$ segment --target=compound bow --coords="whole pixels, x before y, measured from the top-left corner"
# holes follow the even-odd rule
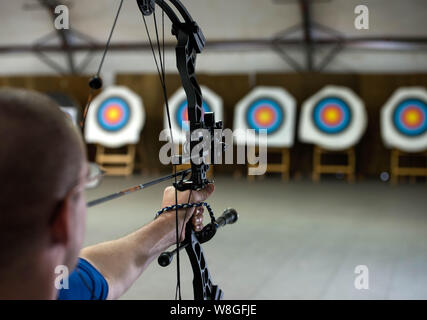
[[[211,183],[206,176],[210,166],[201,160],[206,156],[202,151],[198,152],[198,159],[193,158],[193,149],[201,142],[200,131],[208,131],[210,138],[210,151],[219,149],[214,145],[219,143],[223,149],[223,141],[215,141],[215,137],[222,136],[217,133],[223,126],[221,121],[215,121],[215,116],[213,112],[203,112],[202,105],[203,97],[195,75],[196,55],[201,53],[205,45],[205,39],[202,31],[179,0],[137,0],[137,4],[141,12],[160,79],[164,97],[169,126],[172,149],[172,154],[175,155],[174,145],[165,79],[164,48],[164,13],[168,16],[172,23],[172,34],[177,38],[176,55],[177,66],[183,87],[187,96],[190,145],[189,151],[190,155],[191,169],[177,172],[176,161],[174,165],[174,174],[143,184],[130,188],[88,203],[88,207],[119,197],[174,177],[175,197],[175,206],[164,208],[156,214],[159,215],[166,211],[176,210],[176,248],[170,252],[165,252],[160,255],[158,262],[162,267],[170,264],[174,255],[177,255],[177,288],[175,298],[181,300],[180,283],[179,252],[185,248],[191,264],[194,277],[193,282],[194,300],[220,300],[223,294],[222,290],[213,283],[201,245],[213,238],[218,228],[236,222],[238,217],[237,212],[233,209],[227,209],[220,218],[216,219],[210,206],[206,203],[192,203],[178,204],[177,191],[191,190],[201,190]],[[184,209],[205,206],[209,213],[211,221],[199,232],[194,231],[191,221],[185,225],[185,240],[179,243],[179,235],[184,230],[178,230],[178,209]],[[85,110],[83,120],[86,115],[92,99],[93,91],[102,88],[100,73],[123,2],[121,1],[97,73],[89,82],[91,90]],[[156,33],[159,64],[157,60],[145,17],[153,14]],[[160,44],[155,11],[156,3],[162,10],[163,44],[163,59]],[[168,3],[172,4],[182,17],[182,22]],[[210,152],[210,163],[215,163],[215,152]],[[184,157],[179,156],[181,163]],[[177,176],[181,176],[179,182]],[[189,173],[190,177],[186,178]]]

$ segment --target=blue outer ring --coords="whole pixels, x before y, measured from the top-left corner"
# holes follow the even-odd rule
[[[280,129],[284,122],[284,115],[285,113],[281,105],[276,101],[270,98],[258,98],[250,104],[247,110],[246,117],[247,124],[250,129],[254,129],[258,134],[260,129],[266,129],[269,136],[274,133]],[[268,105],[272,107],[275,112],[276,120],[269,128],[263,128],[258,126],[255,121],[255,113],[258,107],[262,105]]]
[[[189,129],[184,123],[182,117],[181,119],[181,114],[184,108],[186,108],[188,104],[186,99],[185,99],[180,103],[179,103],[178,107],[176,110],[175,116],[175,120],[181,130],[188,131]],[[202,106],[204,112],[211,112],[212,109],[211,108],[209,104],[204,100],[203,99]]]
[[[97,111],[97,119],[98,123],[103,130],[110,132],[115,132],[120,130],[124,128],[128,124],[130,117],[131,113],[130,108],[128,102],[124,99],[120,97],[109,97],[102,102]],[[102,117],[104,111],[110,104],[116,104],[121,106],[124,112],[123,119],[115,125],[109,125],[105,123]]]
[[[349,125],[351,121],[352,116],[351,109],[345,101],[340,98],[334,97],[328,97],[320,100],[316,105],[313,110],[313,120],[317,129],[323,133],[332,134],[338,134],[344,131]],[[324,123],[321,118],[321,114],[324,108],[330,104],[334,104],[338,105],[343,112],[343,117],[342,122],[335,126],[329,126]]]
[[[423,134],[427,132],[427,105],[423,100],[412,98],[414,99],[406,99],[398,103],[395,109],[392,117],[393,123],[398,132],[406,136],[412,137],[416,137]],[[421,108],[424,114],[424,122],[419,128],[413,129],[407,127],[402,123],[400,121],[401,115],[405,108],[410,105],[415,105]]]

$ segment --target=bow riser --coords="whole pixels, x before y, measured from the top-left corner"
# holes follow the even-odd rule
[[[177,66],[181,79],[182,84],[187,98],[187,108],[190,133],[190,156],[192,150],[199,142],[198,140],[194,141],[191,139],[192,133],[200,129],[205,129],[204,114],[202,106],[203,102],[202,92],[195,76],[195,68],[197,53],[191,44],[190,37],[187,31],[179,29],[180,30],[175,30],[178,41],[176,52]],[[183,191],[191,189],[192,190],[198,190],[204,188],[209,182],[206,174],[209,168],[209,166],[203,164],[195,164],[192,160],[191,163],[192,174],[190,179],[185,181],[180,181],[176,186],[178,190]],[[200,155],[202,157],[202,151]]]

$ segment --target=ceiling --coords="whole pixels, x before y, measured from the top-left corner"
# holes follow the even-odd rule
[[[257,41],[269,41],[290,27],[299,26],[294,33],[287,35],[286,39],[302,39],[299,46],[285,46],[284,49],[299,65],[304,66],[308,58],[302,41],[307,34],[304,24],[304,17],[301,3],[305,2],[309,4],[309,29],[311,41],[318,39],[333,39],[327,28],[333,29],[344,38],[391,38],[395,39],[410,38],[413,42],[406,47],[404,43],[384,42],[376,41],[372,49],[382,49],[383,59],[371,59],[372,52],[358,52],[358,49],[369,49],[369,45],[358,42],[353,51],[343,50],[328,67],[331,71],[345,70],[347,66],[354,66],[354,60],[366,69],[382,67],[396,70],[396,50],[406,57],[402,67],[409,70],[427,68],[427,64],[423,62],[427,49],[425,45],[414,47],[414,41],[427,40],[427,0],[380,0],[362,1],[369,7],[370,21],[370,30],[357,30],[354,26],[355,13],[354,8],[362,2],[358,0],[182,0],[185,5],[202,28],[209,44],[219,43],[214,52],[206,52],[219,59],[209,58],[211,69],[218,69],[210,62],[221,64],[224,55],[237,56],[233,61],[239,62],[239,54],[242,62],[241,68],[235,71],[250,69],[261,70],[276,69],[279,62],[282,70],[292,70],[292,66],[271,50],[269,45],[261,48],[253,45]],[[40,5],[38,0],[0,0],[0,49],[10,47],[30,48],[39,40],[54,31],[52,19],[48,11]],[[60,1],[69,7],[71,28],[92,38],[102,47],[106,40],[120,2],[119,0],[65,0]],[[119,44],[147,44],[147,38],[141,16],[135,0],[125,0],[112,40],[112,45]],[[26,65],[30,72],[52,72],[51,67],[36,65],[41,62],[29,52],[19,54],[11,50],[2,52],[0,56],[1,73],[21,72],[19,65]],[[112,53],[112,60],[123,61],[122,57],[142,56],[140,50],[129,50],[129,52]],[[328,53],[330,47],[315,47],[313,61],[319,60]],[[170,31],[170,22],[165,21],[166,42],[173,41]],[[63,54],[53,54],[49,56],[59,64],[63,64]],[[75,37],[68,37],[69,46],[81,44],[81,40]],[[48,41],[49,45],[61,45],[60,37]],[[81,53],[74,56],[76,60],[83,59]],[[119,63],[115,62],[113,67],[120,69]],[[268,61],[253,63],[262,58]],[[144,52],[143,55],[148,57],[151,52]],[[326,27],[318,29],[317,24]],[[249,41],[246,45],[241,40]],[[22,59],[21,64],[15,59]],[[410,64],[417,61],[417,66]],[[124,70],[131,67],[124,65]],[[157,21],[161,21],[160,14]]]

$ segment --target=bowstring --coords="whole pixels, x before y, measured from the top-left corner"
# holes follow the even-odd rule
[[[149,40],[150,46],[156,66],[159,77],[165,103],[169,129],[171,138],[172,150],[173,157],[175,157],[175,145],[173,136],[167,92],[165,70],[165,56],[164,33],[164,12],[162,9],[162,49],[161,51],[156,15],[154,10],[153,14],[155,29],[156,37],[156,41],[159,57],[159,63],[156,56],[154,47],[153,42],[151,38],[145,16],[143,16],[144,25],[147,33],[147,36]],[[178,208],[176,208],[176,245],[177,253],[176,257],[177,261],[177,281],[175,295],[175,300],[179,299],[180,300],[182,299],[181,292],[180,269],[179,242],[180,235],[179,230]],[[173,163],[174,172],[175,176],[174,181],[176,187],[177,183],[177,179],[176,175],[177,169],[177,165]],[[176,205],[178,204],[178,191],[175,186],[175,201]]]
[[[180,265],[179,242],[179,237],[182,232],[178,234],[178,227],[179,223],[178,216],[178,209],[176,209],[176,234],[177,264],[177,279],[175,295],[175,300],[177,300],[177,294],[180,300],[182,299],[181,295],[180,272]],[[165,19],[164,21],[165,13],[162,9],[162,49],[163,57],[162,70],[163,82],[165,90],[167,90],[166,81],[165,71],[166,67],[165,50]],[[175,177],[174,182],[176,187],[177,183],[177,179],[176,175],[177,169],[177,164],[173,165]],[[159,44],[157,29],[157,25],[155,11],[153,15],[156,27],[157,43]],[[170,130],[172,135],[171,123],[170,118],[169,107],[167,110],[169,125]],[[178,196],[177,189],[175,186],[175,204],[178,205]],[[172,141],[173,147],[173,151],[175,155],[175,146]],[[160,53],[160,47],[158,44],[160,58],[162,56]],[[167,91],[165,95],[167,98]],[[164,0],[162,0],[163,4]],[[185,216],[184,219],[185,222]]]

